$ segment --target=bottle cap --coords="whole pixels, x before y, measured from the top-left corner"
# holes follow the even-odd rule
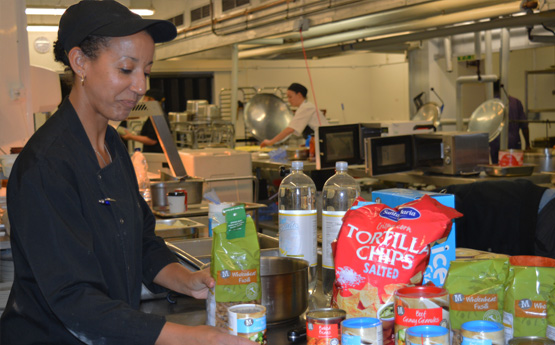
[[[336,170],[341,171],[346,171],[348,168],[348,163],[344,161],[340,161],[336,162]]]
[[[137,147],[139,148],[135,148],[134,151],[141,151],[141,148]]]
[[[301,161],[293,161],[292,164],[292,168],[296,170],[302,170],[303,168],[303,162]]]

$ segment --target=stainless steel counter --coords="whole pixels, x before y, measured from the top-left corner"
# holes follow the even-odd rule
[[[412,184],[420,184],[433,185],[440,187],[457,184],[464,184],[483,181],[511,180],[520,179],[527,179],[538,185],[547,185],[551,183],[551,174],[535,173],[530,176],[508,177],[491,177],[482,172],[478,175],[464,176],[456,176],[426,173],[419,171],[411,171],[409,172],[387,174],[373,177],[382,181]],[[364,171],[365,170],[354,170],[350,169],[349,173],[355,177],[368,177]]]

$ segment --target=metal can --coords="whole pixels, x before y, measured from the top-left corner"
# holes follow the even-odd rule
[[[342,333],[341,340],[341,345],[360,345],[364,344],[383,345],[383,337],[382,324],[379,319],[368,317],[360,317],[343,320],[341,324]]]
[[[394,295],[395,325],[394,323],[395,341],[395,345],[405,345],[406,341],[406,329],[413,326],[429,325],[440,326],[449,329],[449,299],[448,290],[433,286],[416,286],[414,287],[408,287],[397,290]]]
[[[441,326],[433,325],[423,325],[410,327],[406,330],[406,335],[407,345],[450,345],[449,333],[449,329]]]
[[[177,188],[179,189],[175,189],[175,192],[180,192],[184,193],[185,197],[184,202],[185,207],[185,211],[189,210],[188,209],[188,200],[187,193],[186,189],[182,188]]]
[[[264,306],[256,304],[239,304],[228,308],[228,328],[230,329],[230,333],[253,341],[263,345],[267,344],[266,333],[266,309]]]
[[[323,308],[310,311],[306,314],[307,342],[308,345],[316,345],[314,344],[323,345],[337,345],[341,344],[341,323],[346,317],[346,313],[344,310],[331,308]]]
[[[467,321],[461,325],[462,345],[505,345],[504,333],[504,329],[503,325],[497,322],[486,320]]]
[[[509,340],[508,343],[510,345],[555,345],[555,340],[543,337],[533,336],[525,336],[523,337],[516,337]]]

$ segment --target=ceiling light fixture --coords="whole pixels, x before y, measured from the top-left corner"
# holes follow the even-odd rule
[[[66,8],[50,8],[32,7],[34,8],[28,7],[30,8],[26,8],[25,13],[28,15],[54,15],[61,16],[65,12]],[[129,9],[133,12],[141,16],[152,16],[156,12],[152,9]]]

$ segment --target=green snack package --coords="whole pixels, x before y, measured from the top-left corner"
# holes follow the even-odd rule
[[[260,304],[261,298],[260,273],[260,249],[256,229],[252,218],[245,215],[244,205],[224,209],[227,223],[219,225],[213,229],[212,257],[210,268],[211,274],[217,284],[209,293],[207,304],[207,324],[227,328],[228,313],[227,308],[237,304],[249,303]]]
[[[514,256],[510,258],[510,273],[509,282],[505,296],[503,320],[505,328],[505,341],[507,342],[514,337],[533,336],[546,337],[548,320],[547,317],[547,305],[549,300],[552,299],[555,293],[555,260],[547,258],[531,256]]]
[[[509,272],[509,258],[497,258],[499,259],[475,260],[458,260],[452,261],[443,287],[449,292],[449,305],[450,311],[449,315],[452,332],[452,345],[458,345],[462,344],[461,325],[467,321],[486,320],[501,323],[504,303],[504,293]]]
[[[549,298],[547,304],[547,324],[546,337],[555,340],[555,293],[553,293]]]

